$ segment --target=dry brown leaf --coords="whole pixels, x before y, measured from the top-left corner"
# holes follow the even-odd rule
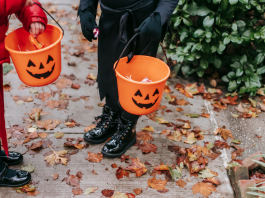
[[[144,163],[139,160],[141,159],[137,158],[131,158],[132,164],[127,167],[126,170],[127,170],[133,173],[134,172],[136,173],[136,177],[140,177],[142,175],[147,172],[147,168],[146,170]]]
[[[61,132],[55,132],[54,135],[56,139],[62,139],[60,138],[64,137],[65,133]]]
[[[57,88],[58,89],[63,89],[70,85],[72,85],[72,80],[63,78],[62,79],[58,79],[55,83],[55,85]]]
[[[88,151],[88,157],[89,158],[85,159],[93,163],[97,163],[101,162],[101,161],[103,158],[103,154],[100,152],[96,153],[92,153]]]
[[[46,139],[49,134],[44,132],[40,132],[42,133],[38,133],[38,136],[42,139]]]
[[[169,170],[168,165],[164,165],[162,162],[161,165],[159,165],[153,168],[156,170],[161,171],[165,170]]]
[[[171,134],[167,135],[167,138],[174,141],[182,141],[182,135],[179,130],[177,130],[172,133],[174,134]]]
[[[147,182],[149,187],[150,187],[157,190],[163,190],[166,188],[164,187],[167,183],[167,181],[165,180],[158,179],[158,180],[154,177],[147,180],[149,181]]]
[[[93,124],[92,125],[85,127],[84,132],[87,132],[91,130],[97,126]]]
[[[30,196],[35,196],[39,194],[40,194],[40,192],[36,190],[32,191],[30,191],[26,193]]]
[[[178,105],[185,106],[191,103],[188,102],[184,100],[186,99],[179,99],[181,100],[176,100],[177,104]]]
[[[32,109],[31,113],[28,114],[30,118],[31,119],[35,121],[36,123],[40,118],[40,113],[42,112],[42,108],[36,108]]]
[[[138,195],[142,193],[142,188],[137,188],[133,190],[136,195]]]
[[[46,104],[49,108],[54,109],[54,108],[58,108],[58,110],[61,110],[66,109],[69,104],[69,101],[67,100],[57,100],[59,101],[53,100],[49,100]]]
[[[30,147],[29,146],[29,150],[33,150],[41,147],[43,142],[41,141],[36,142],[32,143]]]
[[[36,131],[32,133],[31,132],[29,136],[27,136],[27,137],[24,141],[23,143],[25,143],[29,142],[33,139],[38,138],[38,135]],[[13,134],[12,133],[12,135],[13,135]],[[19,138],[19,140],[20,140],[20,139]]]
[[[52,93],[46,92],[42,92],[44,93],[37,93],[39,94],[35,95],[35,98],[40,99],[44,102],[53,95],[50,94]]]
[[[143,128],[140,130],[145,131],[154,132],[154,128],[151,126],[147,126]]]
[[[73,187],[79,187],[80,179],[81,178],[77,177],[77,175],[68,175],[68,177],[66,177],[61,181],[66,181],[66,185],[67,184]]]
[[[101,191],[102,195],[106,197],[110,197],[114,194],[114,190],[105,189]]]
[[[213,192],[217,192],[216,188],[210,183],[206,183],[203,182],[195,184],[192,188],[193,192],[193,195],[197,194],[198,193],[199,193],[204,196],[207,197]]]
[[[102,107],[106,104],[104,103],[99,103],[97,105],[100,107]]]
[[[185,111],[181,108],[177,107],[176,110],[176,111],[180,112]]]
[[[217,128],[214,132],[215,135],[218,135],[220,133],[223,139],[226,141],[229,136],[231,139],[235,139],[234,138],[231,131],[224,128]]]
[[[207,118],[211,117],[210,116],[210,114],[206,113],[202,113],[201,116]]]
[[[203,182],[208,182],[212,183],[216,185],[219,185],[220,184],[220,180],[218,178],[214,177],[210,177],[205,179],[204,178]]]
[[[74,196],[76,195],[80,195],[84,192],[83,191],[80,187],[77,187],[72,189],[72,194],[73,192]]]
[[[170,134],[171,134],[171,130],[162,130],[161,133],[161,135],[166,135],[166,136]]]
[[[60,163],[66,165],[67,165],[67,158],[63,158],[65,157],[63,156],[69,152],[65,150],[57,151],[58,152],[54,151],[50,146],[48,146],[52,149],[53,153],[47,156],[46,156],[44,160],[52,166],[55,164],[59,164]]]
[[[210,82],[210,84],[214,87],[218,86],[217,85],[217,83],[215,79],[211,79]]]
[[[77,83],[73,83],[71,86],[71,88],[75,89],[79,89],[81,86],[81,85]]]
[[[181,186],[179,187],[184,188],[187,183],[184,181],[180,179],[181,180],[176,181],[176,185]]]
[[[118,167],[116,163],[112,164],[111,165],[112,168],[117,168]]]
[[[58,179],[59,175],[58,173],[54,173],[52,176],[54,180]]]
[[[137,140],[143,140],[144,143],[149,141],[153,141],[154,140],[152,134],[150,132],[146,131],[140,131],[136,133],[136,136]]]
[[[124,177],[129,177],[129,172],[121,167],[119,167],[116,171],[116,178],[118,179],[122,179]]]
[[[153,144],[149,143],[142,143],[144,144],[140,144],[138,147],[138,149],[142,150],[142,153],[146,154],[152,152],[156,153],[157,149],[157,146]]]
[[[247,113],[250,111],[246,108],[242,106],[244,105],[240,102],[241,103],[237,106],[239,107],[234,107],[241,113]]]
[[[186,140],[185,139],[184,143],[191,144],[195,143],[197,140],[195,137],[195,135],[192,131],[192,133],[190,133]]]
[[[98,77],[91,73],[85,78],[92,80],[96,80],[97,78]]]
[[[68,127],[71,128],[75,126],[76,124],[76,123],[73,119],[69,120],[67,118],[67,121],[63,123]]]

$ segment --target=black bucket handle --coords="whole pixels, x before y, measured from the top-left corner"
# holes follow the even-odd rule
[[[121,56],[120,54],[119,58],[114,67],[114,71],[115,71],[119,62],[127,48],[133,40],[134,39],[141,33],[137,32],[128,42],[121,53]],[[169,62],[164,49],[163,48],[162,44],[160,42],[160,45],[164,54],[165,58],[166,56],[167,64],[169,64]],[[132,56],[131,60],[133,58]]]
[[[60,28],[62,31],[64,36],[64,30],[61,26],[53,17],[49,12],[48,14],[48,11],[42,7],[42,6],[35,2],[32,3],[38,6],[43,10],[47,13],[46,14],[50,16],[56,23]]]

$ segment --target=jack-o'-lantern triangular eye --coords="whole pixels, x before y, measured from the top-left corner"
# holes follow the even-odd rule
[[[159,93],[158,89],[156,89],[153,95],[154,97],[157,93],[158,95]]]
[[[49,55],[48,57],[47,64],[51,61],[55,60]]]
[[[135,94],[135,96],[136,96],[140,95],[138,96],[142,97],[142,95],[139,89],[138,90]]]
[[[36,66],[30,59],[27,66],[28,67],[36,67]]]

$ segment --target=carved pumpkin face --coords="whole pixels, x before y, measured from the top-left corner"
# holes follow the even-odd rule
[[[134,94],[134,98],[132,98],[133,101],[136,106],[139,106],[137,107],[144,109],[142,108],[148,109],[155,105],[159,98],[159,92],[157,88],[154,93],[150,95],[147,92],[147,95],[143,95],[139,89],[138,89],[136,93]],[[155,100],[152,100],[152,98],[155,98]],[[150,102],[150,101],[154,101],[155,102]],[[158,94],[158,98],[157,96]],[[142,101],[144,102],[141,102]]]
[[[42,62],[41,62],[39,66],[31,61],[32,60],[29,60],[26,71],[33,77],[39,79],[43,79],[47,78],[53,73],[55,65],[54,59],[49,55],[48,56],[47,61],[45,67]],[[36,68],[37,66],[38,68],[38,69]]]

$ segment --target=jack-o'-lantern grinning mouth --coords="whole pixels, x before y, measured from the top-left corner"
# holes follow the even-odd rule
[[[46,72],[41,74],[34,74],[31,72],[27,70],[28,73],[33,77],[39,79],[44,78],[44,79],[48,77],[53,73],[55,65],[55,62],[51,70],[51,71]]]
[[[139,106],[137,107],[144,109],[142,108],[148,109],[155,105],[159,97],[153,102],[155,103],[150,103],[146,104],[138,103],[133,97],[132,99],[135,104],[135,105]]]

